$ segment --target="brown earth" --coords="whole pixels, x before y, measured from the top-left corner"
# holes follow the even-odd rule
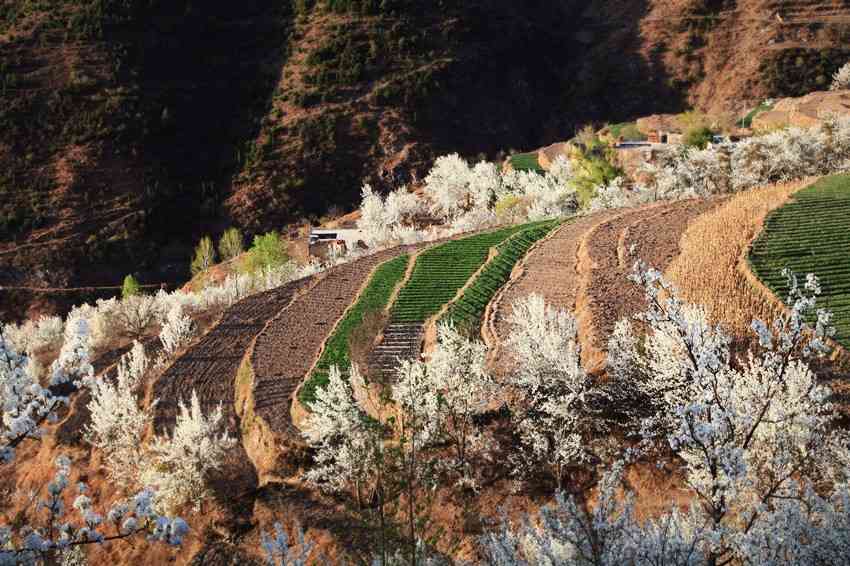
[[[200,513],[188,513],[194,531],[181,552],[151,548],[142,541],[134,545],[113,544],[90,554],[91,564],[154,560],[184,564],[246,564],[258,559],[260,530],[270,531],[273,521],[302,524],[325,557],[315,563],[331,563],[366,545],[366,533],[340,499],[324,496],[301,482],[298,469],[310,460],[298,445],[290,411],[291,397],[316,359],[328,333],[354,300],[376,264],[413,248],[403,247],[377,254],[242,301],[229,308],[152,386],[163,407],[156,412],[158,430],[172,422],[177,399],[187,397],[195,387],[207,412],[222,401],[230,432],[243,440],[229,456],[226,467],[212,479],[213,498]],[[680,237],[696,216],[709,213],[723,200],[661,203],[633,210],[610,211],[584,217],[562,227],[532,250],[497,301],[492,324],[500,337],[506,332],[505,313],[513,299],[534,291],[543,294],[547,301],[569,309],[582,308],[590,325],[608,330],[620,316],[632,314],[641,307],[638,292],[630,290],[626,277],[636,256],[662,268],[680,253]],[[516,519],[550,499],[546,486],[536,484],[515,495],[503,460],[497,456],[493,462],[480,462],[483,478],[480,492],[473,495],[442,488],[435,493],[431,511],[437,525],[453,535],[458,545],[443,544],[454,556],[476,561],[476,539],[498,522],[501,510]],[[663,473],[634,468],[629,477],[638,492],[640,514],[649,516],[672,501],[682,503],[688,498],[675,480]],[[9,478],[0,473],[0,486],[16,485],[19,492],[43,484],[56,451],[52,434],[39,449],[33,442],[20,454],[28,462]],[[96,486],[94,495],[109,500],[120,495],[110,488],[95,453],[93,459],[85,447],[74,442],[60,448],[71,452],[84,475]],[[254,444],[251,418],[258,415],[271,434],[266,444]],[[102,356],[96,364],[101,372],[110,369],[123,349]],[[503,372],[510,362],[504,352],[496,351],[496,363]],[[280,456],[296,460],[295,465],[281,463]],[[5,509],[17,509],[23,501],[9,503]],[[14,498],[14,492],[0,492],[0,497]],[[245,368],[254,375],[243,382]],[[605,348],[592,342],[584,348]],[[495,429],[505,424],[497,419]],[[252,414],[245,413],[246,401]]]
[[[247,350],[254,339],[264,328],[269,320],[291,306],[296,295],[315,284],[316,278],[311,277],[288,283],[278,288],[246,298],[227,309],[213,327],[167,368],[154,387],[152,396],[160,400],[155,413],[155,426],[157,430],[164,430],[173,424],[180,400],[188,402],[194,389],[198,396],[205,415],[221,405],[228,429],[233,433],[239,430],[234,407],[235,381],[237,371]]]
[[[503,342],[510,330],[507,320],[511,306],[517,299],[533,293],[542,295],[548,303],[575,313],[578,322],[583,364],[591,373],[603,370],[605,346],[603,338],[609,336],[619,318],[634,316],[645,308],[643,293],[628,279],[637,258],[656,268],[663,269],[679,254],[679,238],[693,219],[716,206],[719,201],[690,200],[650,205],[638,209],[622,211],[608,211],[582,218],[559,229],[555,235],[536,248],[523,262],[521,272],[494,300],[488,325],[497,339],[490,363],[497,375],[506,375],[515,364],[510,353],[504,349]]]
[[[604,370],[606,341],[611,334],[617,321],[626,317],[630,318],[644,310],[646,306],[643,291],[628,279],[635,261],[639,259],[661,271],[679,254],[679,240],[691,220],[716,206],[717,200],[688,200],[668,204],[652,205],[618,216],[599,225],[585,235],[583,245],[586,255],[580,251],[579,271],[585,278],[577,303],[579,307],[577,315],[582,343],[582,360],[588,371],[599,372]]]
[[[416,246],[402,246],[371,255],[353,262],[332,268],[323,274],[308,291],[295,298],[291,305],[269,321],[258,335],[248,355],[253,373],[253,411],[271,430],[273,434],[286,438],[300,440],[300,433],[293,423],[290,407],[294,401],[293,396],[320,354],[321,348],[335,324],[354,301],[376,266],[391,258],[414,250]]]
[[[850,117],[850,91],[838,91],[814,92],[801,97],[779,99],[770,111],[760,113],[753,118],[752,127],[756,130],[767,130],[789,126],[808,128],[821,124],[825,116],[834,115],[844,118]]]
[[[617,212],[603,212],[578,219],[563,226],[528,254],[510,282],[499,292],[491,303],[490,314],[487,324],[490,334],[494,338],[490,360],[491,366],[498,376],[506,376],[516,364],[511,354],[502,346],[502,340],[510,331],[508,320],[514,302],[532,293],[540,294],[547,303],[574,312],[579,289],[577,256],[579,244],[583,236],[597,225],[620,213]]]

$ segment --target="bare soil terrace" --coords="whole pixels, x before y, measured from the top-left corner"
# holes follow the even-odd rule
[[[155,427],[159,431],[169,428],[173,424],[180,400],[188,401],[193,390],[197,392],[203,411],[208,414],[221,404],[229,431],[238,431],[234,406],[235,376],[246,351],[253,340],[269,320],[291,304],[295,295],[313,282],[313,278],[307,278],[289,283],[279,288],[246,298],[227,309],[214,327],[192,346],[169,367],[155,384],[153,397],[160,400],[155,413]]]
[[[680,238],[693,219],[716,206],[718,200],[689,200],[655,206],[650,206],[620,215],[599,225],[585,235],[584,244],[588,255],[579,258],[579,270],[585,277],[577,307],[583,351],[582,358],[588,371],[599,372],[604,368],[606,340],[611,334],[617,321],[625,317],[630,318],[646,309],[643,291],[629,280],[635,261],[640,260],[662,272],[679,253]]]
[[[515,363],[501,345],[510,330],[508,318],[515,301],[531,293],[541,294],[547,303],[576,313],[585,367],[590,371],[600,371],[604,362],[605,345],[602,337],[609,336],[619,318],[634,316],[645,308],[642,292],[627,279],[635,261],[639,258],[662,271],[678,254],[680,238],[693,219],[716,206],[719,200],[689,200],[672,203],[650,205],[630,211],[608,211],[595,214],[566,225],[532,251],[523,264],[522,270],[497,298],[493,306],[491,324],[497,338],[491,364],[497,375],[506,375]]]
[[[335,267],[325,273],[309,291],[296,297],[290,306],[271,319],[258,335],[249,356],[254,374],[253,390],[254,412],[277,434],[301,437],[294,425],[290,408],[294,394],[320,354],[322,346],[336,323],[355,300],[374,269],[381,263],[398,255],[414,250],[417,246],[402,246],[371,255],[353,262]]]

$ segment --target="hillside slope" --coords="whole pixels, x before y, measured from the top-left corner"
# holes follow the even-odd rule
[[[116,283],[129,270],[148,282],[176,281],[183,277],[193,239],[234,223],[254,232],[355,203],[363,178],[380,187],[420,179],[434,155],[450,152],[493,157],[509,147],[534,148],[570,136],[577,126],[590,121],[617,121],[694,105],[712,111],[741,109],[768,95],[793,95],[825,86],[832,71],[850,56],[850,9],[840,0],[575,0],[512,2],[505,0],[442,0],[425,5],[411,0],[250,0],[236,3],[219,0],[0,0],[0,274],[0,286],[69,286]],[[64,308],[58,298],[0,291],[0,317],[19,317],[33,304],[43,309]]]

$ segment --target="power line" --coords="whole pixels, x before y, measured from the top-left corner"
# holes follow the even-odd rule
[[[40,293],[84,292],[98,291],[103,290],[120,290],[124,288],[120,285],[112,286],[90,286],[82,287],[60,288],[29,287],[25,286],[4,286],[0,285],[0,291],[24,291]],[[169,286],[165,283],[149,284],[139,285],[139,288],[146,289],[158,289]]]

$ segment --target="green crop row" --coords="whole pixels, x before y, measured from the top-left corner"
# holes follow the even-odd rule
[[[850,347],[850,265],[848,253],[850,249],[850,175],[836,175],[825,178],[798,192],[792,201],[772,213],[765,222],[765,228],[753,245],[749,258],[754,272],[781,299],[786,299],[789,291],[787,281],[780,271],[788,267],[801,278],[811,272],[819,277],[823,292],[817,306],[832,310],[835,316],[836,340],[843,345]]]
[[[299,401],[306,406],[315,401],[316,389],[327,386],[329,368],[334,365],[338,366],[343,372],[347,371],[351,363],[349,345],[349,338],[354,330],[362,323],[367,313],[385,309],[394,290],[405,274],[410,256],[405,254],[381,264],[375,271],[365,289],[337,326],[325,345],[314,372],[302,387],[299,393]]]
[[[486,307],[498,291],[504,286],[517,263],[522,259],[533,245],[561,223],[557,221],[549,221],[528,228],[514,235],[497,247],[498,255],[486,264],[469,287],[464,290],[462,295],[449,307],[442,320],[451,320],[460,328],[469,333],[477,332]]]
[[[460,288],[464,286],[472,275],[487,261],[491,249],[522,230],[527,229],[530,225],[521,225],[481,234],[445,243],[423,252],[417,259],[411,278],[401,290],[392,310],[392,319],[401,322],[422,322],[438,312],[443,306],[454,298]]]
[[[543,169],[539,163],[538,155],[536,151],[527,153],[514,155],[510,157],[510,163],[513,168],[518,171],[528,170],[543,173]]]

